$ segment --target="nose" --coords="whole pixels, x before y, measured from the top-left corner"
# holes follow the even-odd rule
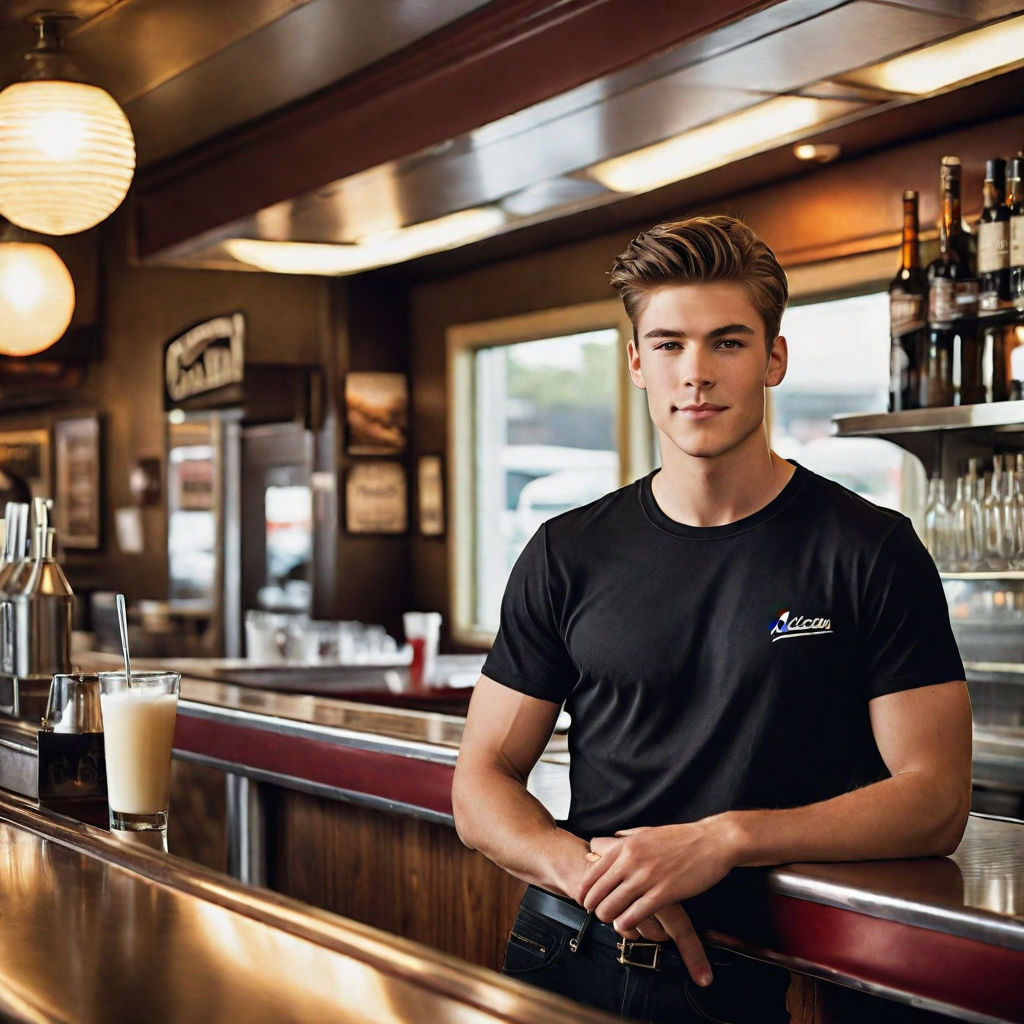
[[[713,386],[714,382],[710,356],[698,345],[691,345],[683,356],[682,375],[682,382],[684,386],[700,390],[705,390]]]

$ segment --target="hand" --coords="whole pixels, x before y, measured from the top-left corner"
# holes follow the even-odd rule
[[[663,908],[656,914],[639,923],[625,938],[641,938],[655,942],[674,941],[690,976],[699,986],[708,986],[713,979],[710,965],[703,946],[687,913],[681,905],[675,904]]]
[[[596,837],[590,844],[592,853],[598,855],[584,876],[578,900],[587,910],[593,910],[600,920],[611,923],[622,934],[663,909],[707,890],[727,874],[735,864],[732,846],[723,818],[719,816],[685,824],[623,830],[612,837]]]

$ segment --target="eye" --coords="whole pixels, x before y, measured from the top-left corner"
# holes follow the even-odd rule
[[[730,350],[738,349],[744,347],[744,343],[737,339],[725,338],[727,339],[721,339],[718,343],[719,348]]]
[[[656,350],[667,351],[675,351],[681,349],[680,342],[669,340],[662,343],[656,346]]]

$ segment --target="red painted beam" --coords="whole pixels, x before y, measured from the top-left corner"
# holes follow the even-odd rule
[[[454,766],[281,734],[179,714],[176,719],[174,749],[242,765],[252,769],[291,777],[452,815],[451,789]]]
[[[498,0],[297,107],[245,129],[187,159],[172,162],[158,174],[143,175],[133,191],[138,255],[145,256],[247,215],[274,202],[292,198],[369,167],[413,153],[651,57],[770,4],[748,0],[705,0],[700,4],[666,0],[566,0]]]
[[[779,894],[772,894],[769,903],[777,953],[853,978],[1006,1021],[1024,1022],[1024,952]]]

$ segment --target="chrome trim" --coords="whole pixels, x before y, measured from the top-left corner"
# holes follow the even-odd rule
[[[457,757],[457,749],[420,741],[390,738],[382,735],[361,733],[350,729],[293,720],[271,715],[209,705],[189,700],[179,700],[179,712],[200,719],[231,724],[266,732],[329,743],[334,745],[400,756],[405,756],[447,765],[454,765]]]

